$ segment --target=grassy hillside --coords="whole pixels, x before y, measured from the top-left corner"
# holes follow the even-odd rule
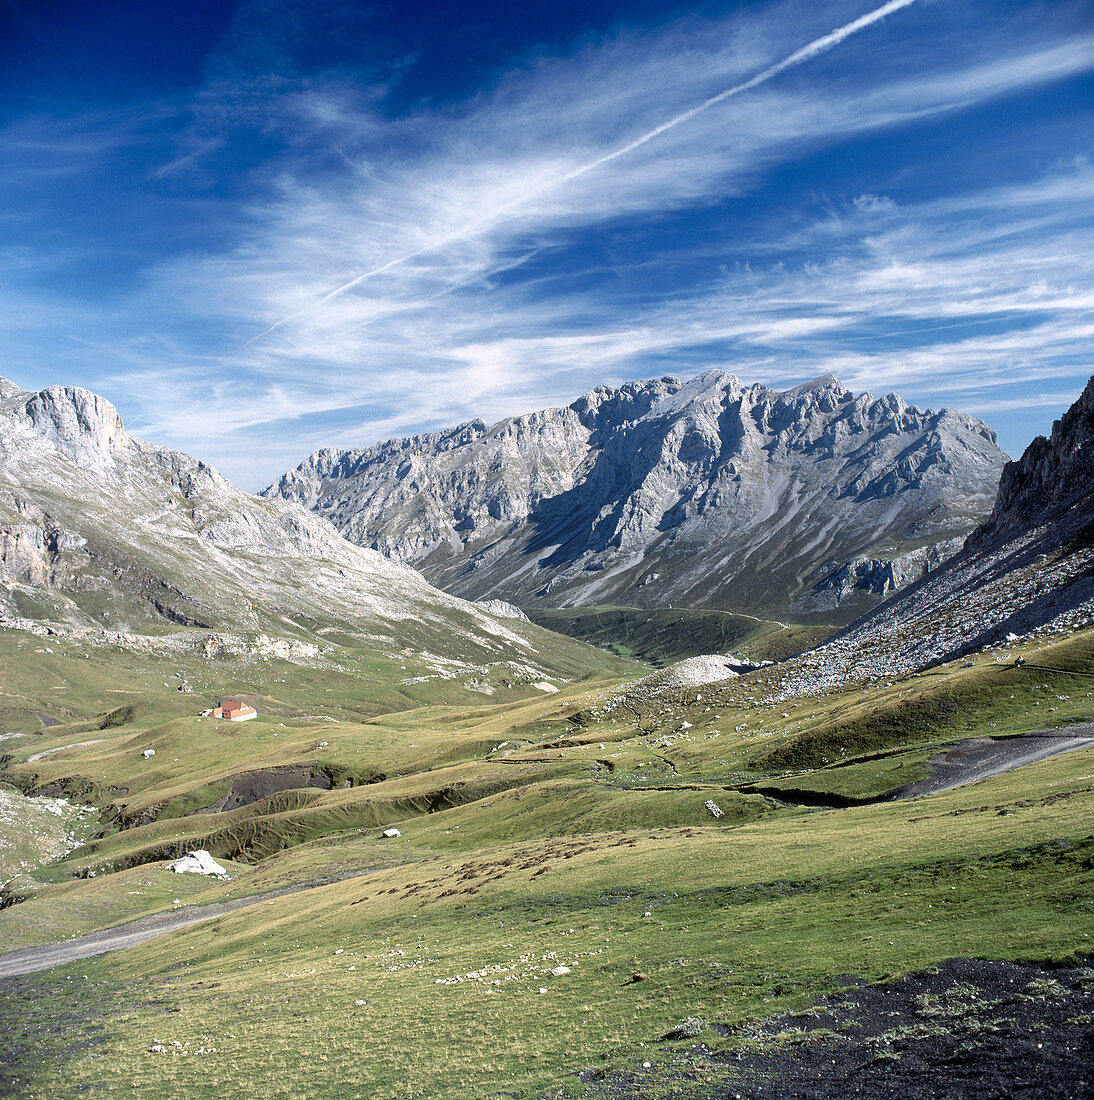
[[[357,720],[428,704],[506,703],[545,694],[532,686],[529,671],[498,660],[482,667],[421,652],[332,644],[316,658],[302,662],[267,656],[219,651],[208,657],[194,644],[169,652],[143,652],[72,636],[40,637],[0,629],[0,734],[42,734],[44,721],[63,723],[68,730],[49,730],[54,738],[99,727],[105,715],[127,707],[138,728],[176,716],[194,716],[219,697],[235,695],[254,703],[263,714],[297,718]],[[556,685],[591,677],[636,674],[637,665],[537,629],[546,679]]]
[[[924,773],[936,748],[964,737],[1007,736],[1094,718],[1094,679],[1013,665],[1020,650],[1029,664],[1094,674],[1094,630],[982,655],[917,676],[788,699],[779,668],[646,701],[641,719],[602,708],[604,690],[622,685],[618,674],[472,701],[419,698],[379,713],[393,687],[327,668],[275,683],[278,666],[233,671],[265,701],[262,718],[242,725],[198,719],[165,670],[109,652],[39,654],[15,634],[4,640],[9,712],[19,722],[55,695],[69,724],[2,740],[4,778],[25,791],[68,789],[100,807],[99,836],[23,879],[23,901],[0,912],[0,936],[12,945],[54,942],[144,914],[321,881],[327,884],[253,905],[129,950],[0,984],[0,1025],[10,1040],[0,1079],[16,1095],[189,1095],[432,1097],[581,1095],[575,1072],[624,1066],[648,1075],[650,1097],[668,1095],[664,1067],[695,1040],[659,1039],[688,1016],[703,1021],[698,1038],[717,1050],[749,1042],[733,1029],[779,1008],[803,1012],[852,974],[875,980],[958,957],[1074,960],[1094,953],[1094,750],[1080,750],[956,790],[902,803],[876,799]],[[168,855],[206,845],[235,876],[226,884],[165,871]],[[138,695],[116,724],[103,721],[127,677]]]
[[[824,626],[796,627],[727,612],[689,609],[649,609],[613,606],[553,609],[530,608],[526,611],[534,622],[551,630],[594,645],[620,656],[633,658],[658,667],[701,654],[734,652],[759,660],[779,660],[817,645],[836,629]]]

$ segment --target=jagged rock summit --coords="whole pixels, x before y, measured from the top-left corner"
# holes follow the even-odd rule
[[[1038,436],[1018,460],[1007,464],[1003,472],[995,505],[987,521],[975,534],[973,543],[984,543],[1009,537],[1023,530],[1052,523],[1069,536],[1092,520],[1091,498],[1094,493],[1094,380],[1093,376],[1081,395],[1061,419],[1055,422],[1050,437]]]
[[[186,455],[128,436],[113,404],[87,390],[54,386],[33,394],[0,379],[0,625],[112,639],[116,644],[163,643],[165,629],[184,628],[183,636],[209,650],[250,639],[251,651],[292,658],[314,656],[332,635],[361,645],[438,653],[467,661],[508,661],[541,666],[548,648],[558,655],[560,639],[513,617],[501,618],[430,586],[412,568],[345,541],[326,520],[288,501],[259,499],[234,487],[213,468]],[[576,645],[565,660],[583,666]]]
[[[673,377],[594,389],[568,406],[509,418],[490,426],[478,419],[448,431],[388,441],[363,450],[320,450],[265,491],[265,496],[292,499],[328,517],[348,539],[414,565],[440,587],[472,599],[499,598],[520,605],[570,606],[599,604],[702,607],[820,621],[849,621],[887,590],[880,562],[919,550],[920,554],[895,570],[902,582],[919,574],[940,556],[930,548],[963,537],[988,513],[1006,457],[984,423],[954,410],[920,411],[896,396],[853,395],[830,374],[781,393],[714,369],[686,382]],[[855,559],[857,573],[848,582],[824,583]]]
[[[1092,377],[1079,398],[1053,427],[1050,438],[1037,437],[1018,460],[1006,464],[990,518],[967,538],[960,552],[937,569],[867,614],[823,647],[800,659],[802,690],[830,683],[917,670],[1041,630],[1050,633],[1094,626],[1094,381]]]

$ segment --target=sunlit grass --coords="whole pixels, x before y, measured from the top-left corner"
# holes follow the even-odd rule
[[[1011,734],[1088,718],[1093,702],[1082,679],[1016,669],[986,655],[920,676],[826,693],[814,699],[775,700],[775,672],[668,698],[651,733],[619,719],[581,721],[598,694],[587,685],[571,685],[556,697],[411,708],[361,721],[266,718],[234,728],[150,709],[126,726],[100,731],[105,743],[12,769],[58,779],[86,771],[103,803],[192,808],[240,769],[308,759],[340,776],[334,790],[292,790],[224,815],[165,816],[140,827],[108,832],[92,850],[48,873],[154,856],[157,845],[246,839],[227,885],[168,873],[159,861],[88,879],[45,882],[39,898],[0,912],[0,930],[13,944],[48,941],[182,903],[243,896],[318,879],[341,881],[251,906],[127,951],[13,983],[0,1007],[4,1033],[40,1052],[20,1068],[23,1095],[190,1096],[537,1097],[583,1068],[663,1061],[674,1046],[658,1038],[687,1016],[728,1024],[784,1008],[805,1008],[849,973],[876,979],[959,955],[1055,960],[1091,954],[1094,931],[1094,750],[1082,750],[926,799],[811,811],[729,788],[759,782],[834,796],[872,798],[917,776],[934,746],[964,736]],[[1026,647],[1041,663],[1090,668],[1093,645],[1088,631],[1065,643]],[[823,743],[847,751],[819,769],[756,761],[783,746],[815,754]],[[66,732],[51,732],[35,744],[63,744]],[[379,827],[390,823],[403,835],[384,841]],[[154,738],[154,769],[139,753]],[[16,762],[33,751],[19,742]]]

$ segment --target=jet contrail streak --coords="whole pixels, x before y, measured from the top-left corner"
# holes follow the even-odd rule
[[[492,220],[518,208],[530,199],[570,182],[633,151],[727,99],[758,87],[786,70],[806,62],[840,44],[849,37],[893,13],[909,6],[918,0],[890,0],[882,6],[815,40],[747,80],[715,95],[659,125],[623,146],[540,185],[492,211]],[[245,343],[257,341],[295,318],[319,308],[365,281],[450,243],[470,236],[470,228],[444,237],[427,246],[389,261],[357,276],[316,301],[279,320]]]

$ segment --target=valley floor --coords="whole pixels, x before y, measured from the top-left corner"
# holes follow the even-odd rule
[[[1002,746],[1013,764],[1049,729],[1056,747],[1085,736],[1094,715],[1094,630],[991,649],[959,664],[802,697],[784,694],[779,665],[718,684],[650,690],[613,676],[559,683],[557,693],[499,684],[507,699],[427,701],[357,716],[334,703],[367,691],[359,674],[210,663],[177,673],[265,686],[259,718],[242,725],[200,720],[148,655],[50,653],[51,678],[27,672],[24,648],[0,642],[5,688],[3,778],[28,793],[64,794],[97,807],[93,831],[70,853],[5,881],[0,937],[15,949],[59,951],[48,970],[0,978],[0,1093],[23,1097],[277,1097],[462,1098],[889,1096],[1078,1096],[1089,1091],[1094,1024],[1094,744],[999,771],[983,754]],[[209,918],[97,958],[73,957],[142,920],[146,932],[185,913]],[[223,884],[167,870],[171,857],[207,847],[233,877]],[[893,798],[956,760],[977,781],[913,798]],[[66,714],[68,722],[42,730],[37,713]],[[126,706],[96,705],[124,686]]]

